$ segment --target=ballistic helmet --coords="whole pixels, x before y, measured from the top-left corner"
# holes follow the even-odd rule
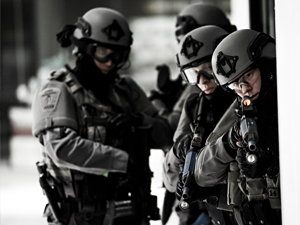
[[[78,18],[76,25],[77,27],[74,32],[74,37],[79,40],[86,39],[90,40],[97,43],[110,45],[114,45],[122,47],[129,47],[132,43],[132,33],[130,30],[128,23],[125,18],[122,14],[114,10],[107,8],[95,8],[90,10],[81,17]]]
[[[230,34],[219,43],[213,54],[212,59],[213,74],[214,74],[216,82],[224,88],[232,80],[236,77],[247,68],[255,65],[255,63],[262,59],[273,59],[276,57],[275,46],[275,42],[273,38],[268,35],[264,33],[248,29],[236,31]]]
[[[217,26],[211,25],[207,25],[209,26],[204,26],[193,30],[185,35],[181,40],[179,44],[176,56],[177,60],[177,64],[180,68],[183,79],[187,81],[191,84],[195,84],[199,81],[197,81],[197,75],[194,76],[189,69],[197,66],[205,62],[210,62],[214,50],[218,44],[228,33],[223,29]]]
[[[75,25],[66,25],[61,32],[57,34],[57,39],[62,47],[68,47],[73,43],[77,47],[72,53],[76,55],[86,54],[101,62],[106,62],[111,59],[112,59],[115,64],[119,65],[119,67],[123,66],[125,61],[127,61],[130,51],[130,47],[133,41],[131,32],[128,23],[122,14],[114,10],[107,8],[94,8],[85,13],[83,17],[79,17]],[[98,46],[106,47],[113,50],[114,54],[104,58],[98,57],[96,51]]]
[[[196,3],[190,5],[186,7],[179,13],[177,17],[176,28],[175,34],[178,41],[179,42],[182,37],[189,32],[194,29],[202,26],[209,25],[215,25],[220,27],[230,33],[236,30],[236,26],[232,25],[222,10],[215,6],[201,3]]]

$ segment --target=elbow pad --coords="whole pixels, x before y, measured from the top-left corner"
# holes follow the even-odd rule
[[[68,127],[76,131],[78,130],[78,126],[76,112],[75,102],[72,95],[68,90],[67,86],[63,83],[58,81],[50,81],[42,87],[37,90],[33,99],[32,108],[33,121],[32,128],[32,134],[38,138],[39,133],[46,129],[50,128],[61,127]]]

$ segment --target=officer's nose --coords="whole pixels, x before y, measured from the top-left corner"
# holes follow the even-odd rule
[[[243,94],[247,93],[251,88],[248,84],[247,84],[241,83],[243,84],[240,84],[241,89]]]
[[[111,59],[109,60],[105,63],[108,67],[109,66],[113,65],[113,63]]]
[[[199,79],[199,84],[207,84],[209,80],[204,76],[202,74]]]

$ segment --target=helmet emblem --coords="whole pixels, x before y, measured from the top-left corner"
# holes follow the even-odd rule
[[[187,58],[189,59],[194,56],[197,56],[197,54],[199,50],[203,45],[203,43],[198,41],[194,39],[193,39],[191,35],[189,35],[184,42],[182,48],[180,52],[180,54],[182,54]]]
[[[237,59],[238,61],[238,56],[231,56],[223,54],[224,53],[220,51],[218,54],[217,59],[216,65],[217,67],[217,73],[222,75],[226,77],[228,79],[231,74],[236,72],[236,68],[235,70]]]
[[[76,25],[81,31],[83,36],[90,36],[91,34],[91,27],[89,23],[84,19],[81,17],[79,17],[77,22]]]
[[[114,20],[113,23],[106,27],[102,29],[102,30],[107,36],[109,40],[112,40],[117,41],[125,35],[125,33],[122,29],[118,22],[116,21],[118,20]]]

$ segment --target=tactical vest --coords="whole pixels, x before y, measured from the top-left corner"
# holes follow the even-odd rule
[[[113,106],[100,103],[94,96],[92,93],[82,87],[82,86],[78,81],[74,74],[66,71],[66,69],[61,69],[52,73],[51,74],[50,80],[54,80],[64,82],[67,86],[69,91],[72,95],[77,107],[76,108],[78,127],[78,132],[81,137],[97,142],[99,142],[113,146],[120,142],[120,140],[109,138],[107,134],[107,124],[118,114]],[[113,190],[113,183],[112,179],[126,179],[125,174],[117,174],[118,178],[113,178],[112,174],[109,179],[105,175],[101,176],[91,174],[87,174],[65,168],[58,168],[49,157],[45,154],[45,161],[47,165],[47,169],[58,184],[63,190],[60,191],[63,198],[71,197],[77,199],[85,199],[112,198]]]

